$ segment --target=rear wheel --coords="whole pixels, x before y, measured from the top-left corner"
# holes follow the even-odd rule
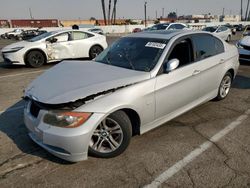
[[[92,60],[93,59],[103,51],[103,48],[100,46],[96,45],[92,47],[91,48],[89,52],[89,56]]]
[[[132,134],[132,126],[130,120],[124,111],[117,111],[106,118],[100,123],[94,132],[91,138],[89,146],[89,154],[96,157],[107,158],[109,158],[117,156],[124,152],[125,150],[128,146],[129,145]]]
[[[216,100],[221,100],[225,99],[228,95],[231,87],[232,81],[232,77],[231,73],[227,72],[229,73],[226,73],[222,80],[218,91],[218,96],[217,94]]]
[[[30,67],[36,68],[41,67],[44,63],[45,65],[46,59],[43,54],[42,52],[35,50],[30,52],[29,52],[26,57],[25,61],[26,65],[28,65]]]

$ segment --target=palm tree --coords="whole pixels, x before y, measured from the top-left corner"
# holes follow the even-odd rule
[[[105,6],[105,0],[101,0],[102,6],[102,8],[104,20],[105,25],[107,25],[106,13]]]
[[[110,24],[110,20],[111,6],[111,0],[109,0],[108,13],[108,23],[110,26],[111,22]]]
[[[115,24],[116,22],[116,10],[117,0],[114,0],[114,2],[112,14],[111,18],[112,22],[112,24]]]

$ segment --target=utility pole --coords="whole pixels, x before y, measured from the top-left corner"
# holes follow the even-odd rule
[[[164,8],[162,8],[162,18],[164,18]]]
[[[158,17],[157,9],[155,13],[156,13],[156,20]]]
[[[145,1],[144,4],[144,8],[145,20],[144,19],[145,29],[147,26],[147,1]]]
[[[248,12],[250,0],[248,0],[246,11],[245,17],[245,21],[247,21],[248,17]]]
[[[243,0],[241,0],[241,8],[240,13],[241,17],[241,21],[243,21]]]
[[[29,8],[29,10],[30,18],[33,19],[31,8]]]

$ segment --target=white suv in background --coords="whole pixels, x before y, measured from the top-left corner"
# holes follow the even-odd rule
[[[14,63],[25,64],[31,67],[39,67],[47,62],[60,61],[65,59],[88,58],[93,59],[107,47],[106,36],[97,34],[92,32],[83,31],[75,30],[63,30],[59,31],[54,31],[43,34],[26,41],[23,41],[11,44],[2,49],[2,55],[5,63]]]

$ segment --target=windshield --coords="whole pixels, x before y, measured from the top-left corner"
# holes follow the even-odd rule
[[[48,37],[56,33],[57,32],[46,32],[48,33],[44,33],[35,37],[28,40],[30,42],[35,42],[47,37]]]
[[[207,27],[201,30],[209,32],[215,32],[217,29],[217,27]]]
[[[125,37],[113,43],[110,47],[103,51],[100,55],[96,57],[95,61],[102,63],[120,67],[140,71],[149,72],[154,68],[162,54],[169,40],[162,39],[140,38]]]

